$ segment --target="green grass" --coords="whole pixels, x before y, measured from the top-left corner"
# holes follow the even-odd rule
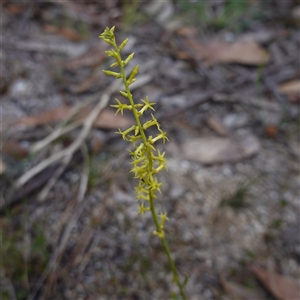
[[[140,0],[123,0],[121,1],[122,9],[122,29],[126,32],[130,30],[133,26],[138,24],[142,22],[146,19],[145,15],[139,11],[139,9],[141,2]]]
[[[220,202],[220,207],[224,206],[228,206],[235,210],[245,209],[245,208],[249,207],[249,205],[246,200],[249,190],[251,183],[247,182],[244,182],[239,185],[234,193],[228,197],[223,198]]]
[[[225,28],[237,32],[241,31],[249,27],[250,20],[255,17],[256,13],[255,7],[249,1],[245,0],[230,0],[226,1],[223,5],[218,5],[218,10],[213,10],[210,3],[208,0],[188,1],[184,0],[176,1],[178,11],[180,15],[184,17],[184,18],[189,25],[199,25],[204,28],[209,29],[219,30]]]
[[[29,292],[31,277],[37,278],[42,273],[48,262],[50,254],[44,231],[41,227],[36,224],[34,224],[30,232],[25,232],[25,230],[20,224],[16,225],[12,218],[4,218],[1,223],[0,236],[1,240],[0,247],[0,257],[2,257],[1,266],[1,270],[4,271],[5,275],[11,282],[14,287],[17,299],[20,300],[26,299]],[[0,299],[8,299],[9,291],[4,289],[0,293]],[[26,234],[30,238],[26,242]],[[27,255],[24,254],[28,251]]]

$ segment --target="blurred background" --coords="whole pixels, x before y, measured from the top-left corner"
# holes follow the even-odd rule
[[[118,116],[110,106],[116,97],[123,101],[110,78],[101,71],[112,63],[104,51],[110,49],[98,37],[106,27],[116,26],[115,34],[119,43],[128,37],[130,41],[123,52],[124,57],[134,51],[135,55],[128,69],[140,64],[138,81],[131,87],[135,100],[144,99],[148,94],[150,102],[156,102],[156,115],[171,141],[161,146],[168,160],[168,172],[162,172],[159,179],[163,182],[162,193],[156,200],[158,210],[167,212],[170,219],[166,226],[167,239],[180,274],[189,276],[186,292],[189,300],[260,300],[299,299],[300,225],[300,165],[299,114],[300,92],[299,46],[300,2],[291,0],[254,1],[250,0],[138,1],[113,0],[91,1],[1,1],[1,157],[0,161],[1,191],[0,219],[1,299],[21,300],[54,299],[98,300],[178,299],[166,258],[159,241],[152,233],[154,226],[150,215],[138,216],[130,162],[127,149],[131,146],[114,133],[120,128],[127,128],[134,123],[131,113]],[[104,94],[109,95],[109,104],[105,103]]]

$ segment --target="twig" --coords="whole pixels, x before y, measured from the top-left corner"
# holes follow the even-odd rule
[[[39,202],[43,202],[47,197],[50,191],[57,181],[62,174],[66,169],[72,157],[73,156],[69,155],[64,157],[62,163],[55,172],[55,173],[50,179],[47,184],[40,193],[37,198],[37,199]]]
[[[56,171],[58,166],[57,165],[53,165],[48,168],[47,169],[42,171],[41,173],[34,181],[30,182],[26,185],[20,189],[16,191],[6,199],[6,202],[2,201],[0,205],[0,213],[2,213],[5,209],[7,207],[14,205],[19,201],[28,195],[37,190],[45,184],[53,175]]]
[[[53,163],[60,160],[68,155],[72,156],[75,152],[81,145],[88,135],[90,131],[92,126],[98,115],[107,105],[110,97],[110,93],[106,93],[101,96],[101,99],[85,120],[82,129],[77,138],[69,147],[59,152],[54,154],[37,165],[21,176],[17,181],[15,185],[17,187],[24,185],[27,181],[47,167]]]
[[[286,103],[286,99],[279,91],[276,85],[272,79],[270,78],[264,78],[263,80],[265,84],[265,85],[273,94],[279,102],[281,104],[282,104]]]
[[[55,140],[61,136],[75,129],[80,126],[81,126],[81,123],[79,122],[75,122],[71,124],[63,128],[64,127],[60,127],[55,130],[49,135],[47,136],[43,139],[32,145],[31,149],[30,147],[30,152],[33,153],[37,152],[41,150]]]
[[[72,156],[73,155],[68,155],[63,158],[63,160],[62,164],[56,171],[53,177],[49,180],[47,184],[39,195],[38,197],[38,201],[44,201],[47,197],[50,191],[61,175],[65,170],[71,160]],[[81,184],[80,184],[78,200],[80,203],[83,199],[87,188],[88,180],[89,169],[88,154],[87,148],[86,146],[82,146],[82,150],[83,156],[85,160],[85,166],[84,171],[82,174]]]
[[[52,256],[46,268],[36,284],[36,288],[30,294],[27,298],[27,300],[34,300],[34,299],[52,270],[55,269],[61,257],[66,246],[73,228],[83,212],[87,204],[87,201],[83,201],[79,203],[77,200],[78,204],[75,206],[74,213],[71,214],[71,218],[67,224],[61,238],[58,246]]]
[[[98,236],[92,236],[91,243],[90,247],[89,248],[81,260],[80,264],[78,268],[80,273],[82,273],[85,269],[95,251],[96,248],[100,246],[97,245],[99,245],[100,237]]]
[[[24,52],[25,51],[32,52],[30,51],[37,52],[42,52],[58,54],[65,54],[71,57],[78,56],[82,54],[86,51],[87,47],[83,44],[74,46],[76,45],[70,43],[58,44],[45,43],[37,42],[17,41],[13,44],[14,43],[6,43],[1,46],[5,49],[19,50]]]
[[[68,263],[61,271],[61,273],[66,273],[70,267],[76,268],[79,264],[79,271],[82,273],[86,265],[89,261],[92,254],[91,249],[94,248],[94,244],[98,245],[99,240],[100,238],[97,239],[97,242],[93,241],[96,235],[95,234],[98,230],[102,222],[102,218],[106,207],[106,203],[109,195],[109,190],[103,197],[101,201],[100,208],[96,216],[91,220],[90,224],[85,227],[77,240],[78,241],[71,254],[70,255],[70,259]]]
[[[101,97],[102,93],[97,93],[92,96],[88,98],[83,102],[81,102],[77,104],[70,110],[65,118],[52,133],[40,141],[36,143],[31,147],[30,152],[35,152],[39,151],[43,148],[62,135],[80,126],[82,122],[75,122],[69,125],[64,128],[68,121],[83,108],[91,103],[96,101]]]
[[[85,194],[87,190],[88,185],[89,169],[89,159],[87,146],[84,143],[81,148],[82,148],[82,151],[84,159],[84,167],[83,171],[81,175],[81,179],[79,188],[78,197],[78,202],[79,202],[83,201]]]

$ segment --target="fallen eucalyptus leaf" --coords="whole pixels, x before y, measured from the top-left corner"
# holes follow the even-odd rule
[[[182,145],[178,146],[171,144],[166,147],[169,147],[169,151],[175,155],[189,160],[196,161],[206,164],[222,163],[227,162],[236,162],[246,158],[250,157],[258,152],[260,147],[260,143],[256,137],[252,135],[248,135],[240,138],[220,138],[214,137],[189,139],[185,141]]]
[[[254,274],[273,295],[279,300],[300,300],[300,290],[298,285],[296,281],[291,278],[285,277],[278,274],[273,271],[265,270],[256,266],[252,266],[250,269]]]

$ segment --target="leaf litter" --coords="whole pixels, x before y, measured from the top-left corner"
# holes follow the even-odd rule
[[[234,297],[260,297],[260,287],[255,285],[249,290],[234,275],[239,276],[248,262],[259,262],[263,267],[271,260],[278,261],[280,273],[296,278],[300,275],[296,259],[288,255],[281,244],[281,224],[292,225],[296,221],[299,208],[298,200],[299,180],[295,172],[297,168],[297,104],[290,97],[291,91],[281,90],[281,84],[294,78],[285,72],[297,65],[295,58],[296,41],[292,37],[296,29],[279,22],[275,24],[287,34],[274,34],[263,20],[248,24],[249,28],[234,35],[226,29],[206,35],[207,29],[195,26],[184,34],[169,29],[183,28],[183,21],[176,18],[176,4],[168,0],[161,8],[160,18],[148,17],[146,25],[137,26],[130,34],[135,40],[135,59],[142,65],[148,60],[155,59],[159,64],[148,69],[137,93],[137,97],[142,97],[150,91],[161,110],[161,119],[166,125],[177,150],[169,152],[169,172],[161,175],[165,183],[163,192],[166,200],[160,204],[172,216],[169,229],[173,236],[174,255],[181,270],[190,276],[187,289],[191,299],[221,299],[230,300]],[[160,250],[154,239],[149,239],[144,224],[147,219],[136,218],[135,205],[127,175],[129,162],[118,151],[125,145],[109,138],[115,129],[132,120],[112,116],[111,112],[104,110],[84,141],[88,149],[78,148],[70,166],[65,169],[48,194],[47,201],[38,202],[35,194],[58,172],[54,164],[34,177],[15,195],[16,205],[12,208],[14,219],[23,220],[26,213],[43,226],[49,237],[48,242],[54,254],[65,229],[57,227],[70,203],[69,198],[76,199],[85,182],[86,169],[90,169],[84,210],[81,217],[74,221],[70,216],[64,217],[75,224],[63,246],[62,261],[56,259],[55,269],[51,274],[51,279],[39,288],[47,287],[52,298],[78,299],[84,297],[111,299],[167,299],[171,288],[165,279],[168,275],[160,258]],[[62,95],[66,103],[56,106],[57,111],[49,109],[47,97],[31,99],[30,95],[7,95],[3,88],[4,102],[12,103],[21,113],[14,118],[14,124],[19,124],[25,130],[17,138],[10,131],[8,142],[17,140],[32,144],[25,134],[31,130],[34,142],[39,140],[38,129],[43,128],[45,133],[60,130],[62,124],[67,127],[70,122],[82,122],[93,110],[92,105],[64,124],[64,119],[72,107],[88,94],[101,93],[109,83],[97,77],[104,65],[102,46],[97,38],[101,28],[112,22],[122,27],[122,7],[116,2],[108,2],[81,4],[68,2],[50,3],[35,6],[33,15],[25,14],[27,7],[9,12],[4,3],[3,23],[6,28],[3,51],[7,62],[14,61],[17,53],[28,72],[38,74],[35,86],[41,86],[43,78],[40,66],[47,62],[54,74],[60,74],[61,90],[54,83],[47,93]],[[45,10],[52,15],[58,11],[69,22],[85,22],[89,27],[88,41],[70,43],[71,36],[64,36],[55,30],[46,36],[42,26]],[[58,153],[78,137],[78,126],[68,140],[60,139],[48,144],[43,151],[25,157],[23,173],[53,154]],[[9,193],[8,189],[21,173],[10,177],[11,172],[2,173],[5,198]],[[218,15],[225,7],[225,1],[210,3],[207,12]],[[176,99],[180,99],[180,111],[160,99]],[[80,257],[70,261],[67,254],[73,251],[81,255],[80,272],[77,267]],[[174,63],[181,63],[176,76],[168,76],[167,70],[173,69]],[[13,159],[5,154],[1,160],[10,171]],[[274,85],[283,95],[283,101],[289,97],[291,102],[280,102],[274,91]],[[246,193],[238,193],[242,182],[250,182]],[[266,4],[269,20],[274,17],[275,8]],[[29,273],[31,293],[36,292],[35,280]],[[93,220],[94,214],[102,222],[95,231]],[[241,209],[236,209],[233,201],[248,204]],[[13,288],[21,284],[17,278],[10,278]],[[142,2],[135,14],[140,14],[147,4]],[[223,290],[220,286],[219,274],[226,279]],[[20,19],[30,27],[7,26],[20,24]],[[275,113],[274,126],[269,122],[271,113]],[[266,78],[273,82],[273,88],[264,84]],[[123,192],[113,194],[111,186]],[[86,242],[79,244],[82,236],[88,237]],[[271,129],[265,130],[272,125],[277,131],[275,135]],[[56,283],[57,289],[49,290],[52,283]],[[13,150],[19,152],[17,144],[12,144]],[[278,295],[267,286],[276,298],[285,294]],[[228,200],[225,205],[220,205],[223,199]],[[179,62],[180,52],[184,60]],[[78,155],[86,158],[77,160]],[[28,117],[20,118],[26,112]],[[238,121],[245,115],[243,122]]]

